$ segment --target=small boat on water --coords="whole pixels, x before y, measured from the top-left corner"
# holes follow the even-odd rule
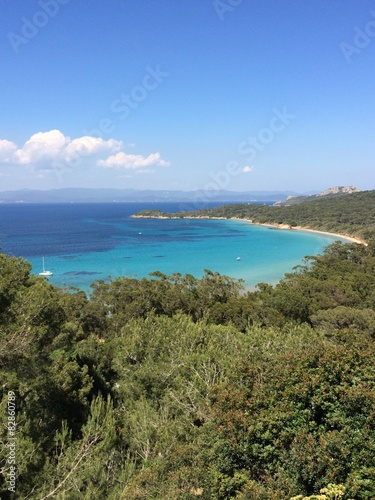
[[[53,275],[53,273],[51,271],[45,270],[44,257],[42,257],[42,270],[43,268],[42,272],[39,273],[39,276],[43,276],[48,277]]]
[[[237,257],[237,259],[235,260],[240,261],[241,259],[241,257]]]

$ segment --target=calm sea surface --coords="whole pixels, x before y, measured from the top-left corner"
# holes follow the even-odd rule
[[[42,256],[45,256],[45,268],[53,272],[50,282],[59,286],[74,286],[87,290],[95,280],[121,276],[142,278],[157,270],[169,275],[175,272],[188,273],[200,278],[207,269],[245,280],[245,285],[251,289],[261,281],[274,284],[296,265],[300,264],[304,256],[321,253],[324,247],[338,239],[330,236],[300,231],[288,231],[256,226],[240,221],[140,219],[131,219],[131,215],[143,209],[159,209],[164,211],[175,212],[185,208],[179,203],[73,203],[69,204],[0,204],[0,244],[2,252],[24,257],[31,262],[35,275],[42,271]]]

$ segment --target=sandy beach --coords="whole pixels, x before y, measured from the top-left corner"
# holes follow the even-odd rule
[[[346,241],[361,244],[367,246],[367,242],[360,238],[351,236],[344,234],[332,233],[325,231],[317,230],[306,227],[300,226],[294,226],[292,227],[288,225],[284,224],[277,224],[259,223],[248,221],[248,222],[256,225],[272,227],[282,230],[297,230],[311,232],[318,233],[326,235],[338,237],[338,238],[348,240]],[[246,220],[244,219],[236,219],[239,220]]]
[[[360,238],[344,234],[334,233],[308,228],[310,227],[296,226],[292,226],[285,224],[259,223],[251,220],[235,217],[230,218],[222,217],[198,216],[189,216],[183,218],[188,219],[204,219],[227,220],[234,220],[246,222],[250,224],[256,225],[260,226],[271,227],[282,230],[297,230],[318,233],[331,236],[334,236],[347,241],[367,246],[366,241]],[[150,216],[134,215],[131,217],[138,218],[147,218],[170,219],[177,219],[181,217],[176,216]]]

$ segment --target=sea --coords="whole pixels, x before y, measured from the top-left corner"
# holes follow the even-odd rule
[[[107,281],[121,276],[141,279],[156,270],[168,275],[175,273],[190,274],[200,279],[206,269],[243,280],[246,288],[252,291],[260,281],[274,285],[296,266],[302,263],[304,257],[321,253],[326,246],[339,238],[323,234],[292,230],[284,230],[254,225],[246,221],[193,219],[138,219],[130,216],[144,209],[156,209],[174,213],[181,210],[201,208],[196,204],[192,205],[173,202],[143,202],[139,203],[106,203],[0,204],[0,246],[3,253],[25,258],[32,264],[32,271],[35,275],[42,271],[42,257],[45,261],[45,268],[53,273],[49,280],[52,284],[62,287],[75,287],[89,292],[92,283],[98,280]],[[214,207],[224,203],[205,203],[204,208]]]

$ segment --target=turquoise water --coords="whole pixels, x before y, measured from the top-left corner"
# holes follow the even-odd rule
[[[175,272],[201,277],[205,269],[243,279],[247,288],[252,289],[260,282],[275,284],[307,255],[315,255],[322,252],[325,246],[339,238],[327,235],[293,230],[283,230],[253,225],[243,221],[176,219],[134,219],[129,216],[143,208],[150,208],[150,204],[72,204],[68,205],[0,205],[0,242],[3,251],[27,258],[32,264],[34,273],[40,273],[44,254],[46,269],[52,271],[51,283],[60,286],[73,286],[87,290],[95,280],[121,276],[142,278],[157,270],[169,275]],[[164,204],[160,209],[179,210],[178,204]],[[158,209],[160,204],[151,206]]]

